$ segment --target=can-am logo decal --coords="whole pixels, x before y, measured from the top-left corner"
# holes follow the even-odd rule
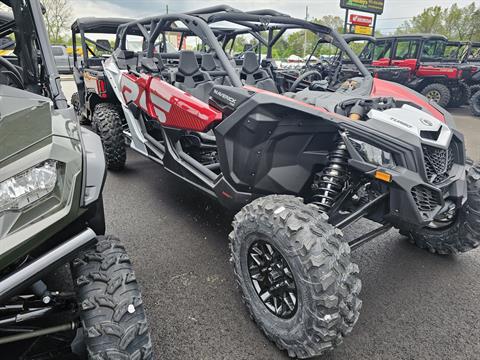
[[[420,117],[420,121],[423,125],[431,127],[433,126],[433,122],[427,119],[421,118]]]
[[[213,90],[214,95],[218,96],[219,97],[228,102],[228,106],[229,104],[232,108],[233,107],[236,105],[237,99],[236,99],[229,95],[219,91],[216,89]]]

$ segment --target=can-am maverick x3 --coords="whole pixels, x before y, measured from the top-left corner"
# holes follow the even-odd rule
[[[13,17],[2,25],[1,35],[15,37],[15,50],[13,55],[0,58],[0,308],[0,345],[3,351],[2,358],[14,359],[58,359],[62,356],[84,355],[90,359],[152,359],[151,343],[139,288],[128,256],[118,239],[105,235],[105,224],[101,194],[106,172],[106,167],[100,139],[95,133],[80,127],[73,108],[69,107],[62,91],[38,0],[3,1],[12,10]],[[75,290],[55,278],[70,274],[65,265],[70,263]]]
[[[106,112],[94,126],[99,129],[107,157],[117,170],[124,165],[125,141],[136,151],[162,165],[165,169],[231,208],[242,208],[235,217],[230,237],[235,276],[251,315],[268,337],[291,356],[307,358],[336,347],[356,324],[361,306],[358,267],[351,260],[350,251],[394,227],[398,228],[420,247],[443,254],[467,251],[479,245],[480,172],[466,161],[463,136],[456,129],[451,115],[419,94],[405,87],[374,78],[334,29],[267,10],[246,13],[223,5],[186,14],[170,14],[146,18],[119,27],[117,48],[104,64],[104,72],[121,103],[121,108]],[[300,91],[291,84],[283,95],[275,79],[282,78],[282,70],[274,66],[271,49],[279,40],[296,31],[306,31],[340,50],[349,58],[348,77],[343,71],[343,55],[327,65],[322,78]],[[245,29],[267,49],[267,58],[248,50],[241,57],[241,64],[228,56],[223,42],[226,34]],[[361,218],[367,218],[379,224],[378,228],[347,243],[342,237],[341,229],[354,223]],[[165,34],[178,33],[180,38],[197,37],[198,51],[165,52]],[[132,26],[144,31],[146,49],[138,53],[127,49],[125,35]],[[307,75],[302,75],[294,84],[300,84]],[[352,64],[358,68],[352,73]]]

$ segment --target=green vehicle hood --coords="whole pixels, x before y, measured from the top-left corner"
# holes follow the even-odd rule
[[[68,119],[72,112],[53,109],[53,105],[50,99],[22,90],[3,85],[0,85],[0,163],[30,147],[54,135],[68,138],[72,140],[80,141],[80,136],[78,130],[78,124],[75,118]]]

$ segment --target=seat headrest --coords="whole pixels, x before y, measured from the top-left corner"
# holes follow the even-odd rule
[[[215,71],[217,67],[212,54],[204,54],[202,55],[202,59],[201,66],[202,70],[207,71]]]
[[[251,74],[258,70],[260,66],[256,52],[248,51],[244,53],[244,57],[243,62],[242,69],[245,73],[250,74]]]
[[[119,59],[125,60],[132,59],[135,55],[135,51],[117,49],[116,51],[115,49],[114,55]]]
[[[195,53],[192,51],[188,51],[184,50],[180,52],[179,64],[178,71],[187,76],[195,74],[199,69],[199,67]]]

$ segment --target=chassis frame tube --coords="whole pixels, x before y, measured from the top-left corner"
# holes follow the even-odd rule
[[[37,281],[54,268],[64,262],[69,260],[78,252],[92,244],[96,238],[96,234],[92,229],[88,228],[80,233],[64,242],[48,252],[34,260],[25,266],[0,280],[0,303],[4,302],[12,296],[31,284]]]
[[[19,341],[37,337],[43,336],[60,332],[71,331],[76,330],[77,326],[75,322],[70,322],[65,324],[49,327],[44,329],[36,330],[30,332],[12,335],[4,337],[0,337],[0,345]]]

